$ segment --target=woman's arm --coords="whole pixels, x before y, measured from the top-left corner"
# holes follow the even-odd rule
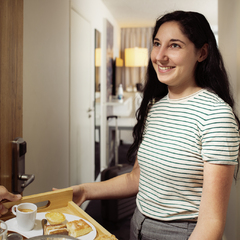
[[[196,226],[194,230],[189,239],[190,240],[221,240],[224,230],[226,218],[228,204],[231,188],[235,166],[229,165],[220,165],[204,162],[204,177],[203,188],[200,206],[199,213],[198,221]]]
[[[90,183],[86,183],[78,185],[72,186],[73,190],[73,200],[76,204],[80,206],[84,201],[88,200],[99,199],[122,198],[133,196],[137,194],[138,190],[139,180],[140,174],[140,170],[137,159],[136,160],[134,166],[131,172],[119,176],[106,181]]]

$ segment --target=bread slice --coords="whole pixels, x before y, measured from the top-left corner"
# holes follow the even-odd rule
[[[66,220],[65,215],[59,212],[48,212],[50,213],[46,213],[45,216],[49,223],[49,224],[54,225],[61,224]]]
[[[45,225],[44,228],[44,235],[51,235],[55,234],[68,235],[68,231],[66,225],[64,224],[60,224],[56,225]]]
[[[76,238],[77,237],[85,235],[92,231],[92,227],[83,220],[81,218],[80,220],[76,220],[69,222],[65,225],[67,225],[67,230],[69,231],[69,235]]]
[[[95,240],[117,240],[117,238],[113,235],[110,236],[106,235],[100,235],[102,236],[98,236]]]

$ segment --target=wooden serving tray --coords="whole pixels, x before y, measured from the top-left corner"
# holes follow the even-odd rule
[[[59,190],[53,191],[38,194],[26,196],[21,199],[21,200],[13,202],[3,202],[3,205],[9,210],[12,206],[17,205],[24,202],[28,202],[37,204],[40,203],[44,203],[45,205],[38,208],[37,212],[47,212],[56,211],[67,214],[78,216],[85,219],[91,223],[93,224],[97,231],[97,237],[104,235],[111,236],[111,234],[83,210],[72,201],[73,196],[73,192],[72,188],[67,188]],[[0,219],[5,221],[11,218],[15,217],[15,215],[13,215],[10,211],[5,215],[3,215]]]

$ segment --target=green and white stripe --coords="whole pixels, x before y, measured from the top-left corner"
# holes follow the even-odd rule
[[[196,218],[198,214],[202,190],[203,178],[203,165],[204,161],[216,164],[228,164],[233,165],[237,164],[238,151],[239,147],[239,134],[237,125],[231,107],[223,101],[215,94],[207,90],[202,90],[188,97],[176,100],[170,100],[167,96],[152,106],[147,117],[143,140],[138,151],[138,159],[141,171],[140,175],[139,190],[137,198],[137,204],[140,211],[147,216],[156,219],[168,221],[172,220],[183,219]]]

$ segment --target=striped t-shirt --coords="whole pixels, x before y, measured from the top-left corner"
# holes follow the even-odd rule
[[[198,215],[203,183],[203,165],[204,161],[215,164],[228,164],[233,165],[237,164],[238,151],[239,145],[239,136],[238,127],[233,113],[231,107],[227,104],[215,94],[204,89],[188,97],[175,100],[170,99],[166,96],[152,106],[147,117],[143,139],[138,151],[138,160],[140,168],[140,172],[139,191],[137,197],[137,205],[142,214],[155,219],[167,221],[173,220],[198,218]]]

